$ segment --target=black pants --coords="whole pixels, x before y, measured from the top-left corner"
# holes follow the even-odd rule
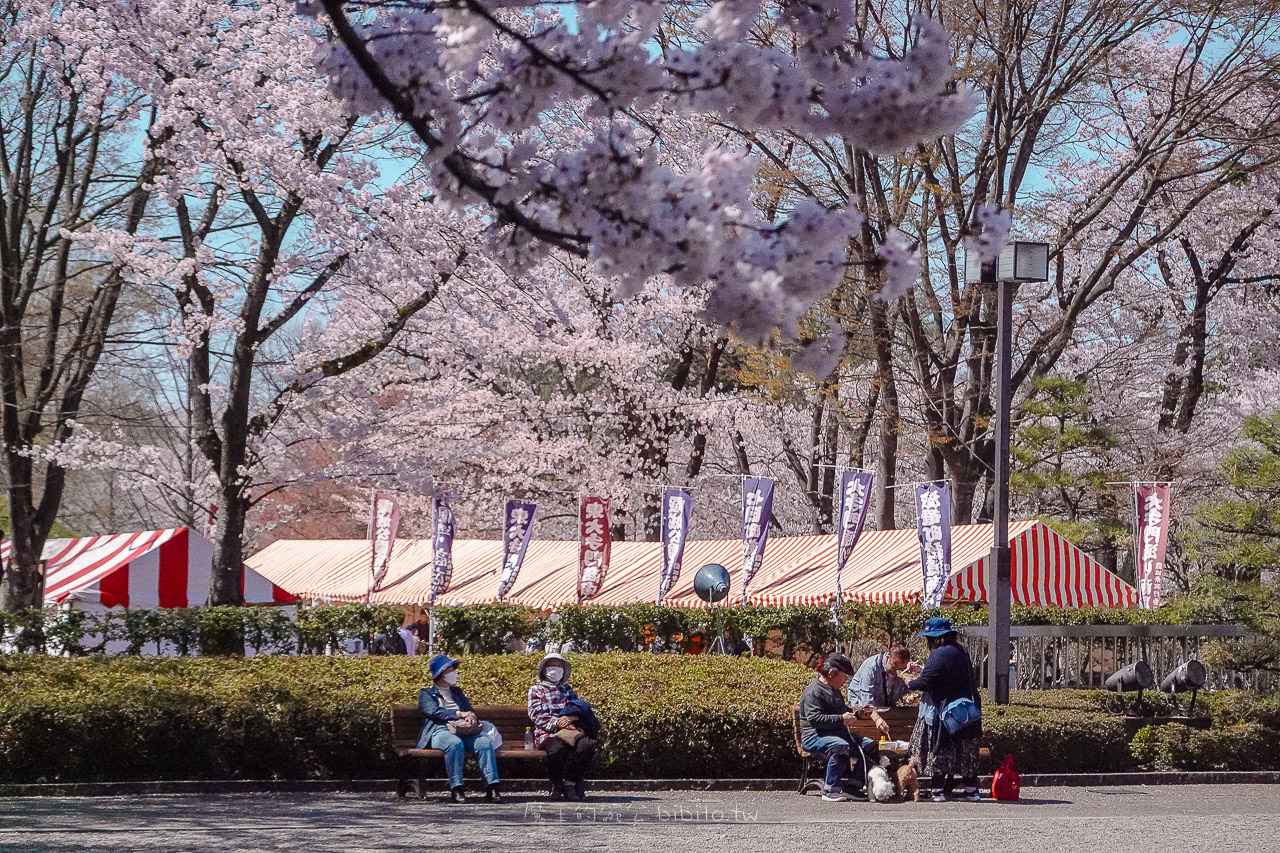
[[[932,779],[931,790],[936,791],[940,790],[948,794],[952,793],[955,787],[956,777],[952,774],[935,774],[930,778]],[[976,790],[978,786],[978,777],[975,775],[961,777],[961,783],[966,790],[972,789]]]
[[[548,779],[554,784],[561,783],[567,779],[572,782],[579,782],[583,780],[596,751],[596,741],[583,734],[572,747],[560,738],[553,736],[544,741],[542,747],[546,754]]]

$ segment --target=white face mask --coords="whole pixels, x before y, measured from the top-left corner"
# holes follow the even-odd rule
[[[458,679],[458,673],[452,670],[444,674],[443,679],[449,686],[455,685]]]
[[[545,669],[545,677],[548,682],[557,683],[562,679],[564,672],[562,667],[554,666],[550,666]]]

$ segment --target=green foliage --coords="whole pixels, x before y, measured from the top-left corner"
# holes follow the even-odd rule
[[[1280,412],[1267,417],[1254,415],[1245,420],[1243,431],[1244,443],[1231,451],[1223,462],[1221,471],[1237,498],[1203,506],[1195,516],[1196,526],[1187,536],[1189,553],[1207,557],[1222,567],[1222,571],[1239,580],[1257,580],[1263,570],[1280,567]]]
[[[293,629],[297,638],[298,648],[304,653],[322,653],[328,650],[342,649],[347,639],[360,639],[368,641],[376,632],[401,625],[404,612],[398,607],[386,605],[352,604],[343,606],[299,608],[294,618]]]
[[[1086,383],[1081,380],[1051,377],[1035,381],[1032,392],[1019,408],[1011,450],[1013,467],[1009,486],[1047,524],[1082,547],[1114,546],[1127,540],[1130,531],[1115,496],[1106,483],[1118,479],[1110,462],[1119,442],[1111,430],[1090,413]]]
[[[990,748],[992,758],[998,762],[1006,755],[1013,755],[1018,772],[1028,773],[1122,772],[1136,769],[1128,751],[1128,740],[1121,720],[1117,717],[1077,710],[1051,711],[1044,708],[1037,713],[1012,705],[997,707],[984,706],[983,741]]]
[[[449,654],[497,654],[508,650],[508,643],[511,638],[527,639],[541,635],[543,628],[541,621],[534,611],[518,605],[491,604],[462,607],[438,607],[434,609],[436,625],[435,629],[437,645]]]
[[[1267,728],[1280,730],[1280,703],[1275,696],[1265,696],[1245,691],[1220,691],[1199,695],[1197,705],[1203,703],[1211,717],[1215,728],[1223,728],[1244,723],[1255,723]]]
[[[1198,771],[1213,770],[1266,770],[1280,768],[1280,731],[1254,722],[1243,722],[1220,728],[1201,730],[1177,724],[1145,727],[1138,731],[1131,744],[1132,756],[1142,765],[1161,771],[1184,770]]]
[[[429,678],[424,657],[86,658],[72,659],[17,655],[0,658],[0,780],[12,782],[124,779],[385,777],[391,774],[387,705],[412,701]],[[787,777],[797,772],[790,710],[813,673],[794,663],[757,658],[609,653],[569,655],[575,688],[596,708],[609,733],[596,770],[604,777]],[[1133,766],[1116,717],[1106,713],[1097,694],[1081,691],[1015,693],[1012,706],[987,709],[986,737],[998,758],[1012,752],[1023,770],[1123,769]],[[538,655],[505,655],[463,657],[459,682],[477,704],[523,704],[536,672]]]
[[[387,710],[391,702],[411,703],[430,677],[424,657],[76,658],[0,655],[0,782],[204,778],[288,778],[385,777],[392,775]],[[796,663],[758,658],[613,653],[569,655],[574,686],[597,710],[608,731],[596,771],[601,777],[789,777],[797,771],[790,710],[813,673]],[[1236,693],[1202,697],[1220,728],[1208,733],[1146,732],[1130,748],[1121,717],[1107,708],[1115,699],[1097,690],[1015,691],[1010,706],[984,706],[984,741],[997,762],[1012,753],[1022,772],[1095,772],[1133,770],[1137,761],[1156,767],[1280,767],[1274,724],[1280,717],[1276,702]],[[523,704],[537,669],[538,655],[464,656],[459,682],[477,704]]]
[[[548,617],[521,606],[500,604],[436,608],[436,647],[451,654],[496,654],[509,651],[513,637],[530,642],[535,650],[549,641],[570,644],[574,651],[698,651],[723,630],[734,643],[750,637],[757,656],[797,660],[811,666],[839,643],[853,654],[870,654],[889,645],[904,644],[924,652],[917,634],[929,616],[944,615],[958,626],[986,624],[987,614],[983,605],[926,611],[907,605],[871,605],[852,603],[841,606],[837,625],[828,606],[689,608],[636,604],[619,607],[593,605],[565,607]],[[100,615],[59,608],[0,614],[0,632],[14,637],[19,651],[51,651],[77,656],[102,652],[109,641],[124,641],[129,654],[155,653],[165,646],[180,655],[240,654],[246,645],[263,653],[323,653],[340,649],[351,639],[369,640],[374,633],[400,625],[404,612],[396,606],[355,604],[325,607],[298,607],[292,619],[278,607],[227,607],[110,611]],[[1280,636],[1279,605],[1274,590],[1256,585],[1207,585],[1154,611],[1013,607],[1014,625],[1243,623],[1269,633],[1264,637],[1215,645],[1212,652],[1237,669],[1272,668],[1280,658],[1270,636]]]

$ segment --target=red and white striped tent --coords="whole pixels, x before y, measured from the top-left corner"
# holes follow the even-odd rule
[[[1011,526],[1013,602],[1068,607],[1132,607],[1137,605],[1137,591],[1039,521],[1019,521]],[[279,540],[248,559],[247,564],[279,586],[303,598],[358,602],[369,595],[371,554],[368,540]],[[835,535],[770,538],[762,567],[751,583],[748,601],[765,606],[829,603],[835,589]],[[841,575],[845,600],[886,603],[918,603],[923,586],[916,531],[908,530],[866,531]],[[576,602],[578,545],[575,541],[532,541],[517,582],[507,600],[542,610]],[[662,560],[660,543],[614,542],[609,576],[594,603],[619,604],[655,601]],[[455,540],[453,553],[454,573],[451,588],[436,602],[447,605],[496,602],[502,543],[488,540]],[[961,525],[952,527],[953,570],[946,597],[952,602],[986,600],[984,570],[993,541],[992,525]],[[375,603],[424,604],[429,600],[431,540],[398,540],[383,586],[370,597]],[[680,582],[667,598],[669,605],[703,606],[691,589],[695,569],[707,563],[719,563],[729,570],[732,582],[731,602],[741,600],[742,542],[736,539],[689,541]]]
[[[93,606],[137,608],[201,606],[208,600],[214,546],[209,540],[185,527],[135,533],[47,540],[42,556],[46,562],[45,605],[68,603],[80,609]],[[297,599],[253,570],[245,567],[241,579],[246,604],[283,604]],[[0,559],[8,561],[10,546],[7,540],[0,549]]]

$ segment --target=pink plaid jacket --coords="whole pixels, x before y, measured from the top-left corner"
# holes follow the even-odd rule
[[[528,695],[528,715],[533,725],[536,747],[541,748],[544,742],[556,732],[555,721],[562,713],[569,701],[578,698],[573,688],[563,683],[555,684],[539,681],[531,686]]]

